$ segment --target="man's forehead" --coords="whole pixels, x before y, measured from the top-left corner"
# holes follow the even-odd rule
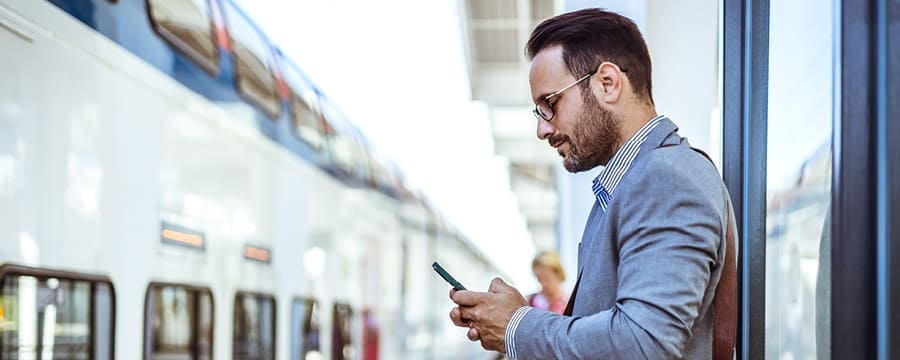
[[[567,77],[569,73],[562,56],[562,47],[558,45],[553,47],[547,48],[542,50],[536,54],[531,63],[530,74],[530,80],[532,83],[539,82],[551,82],[566,81]]]

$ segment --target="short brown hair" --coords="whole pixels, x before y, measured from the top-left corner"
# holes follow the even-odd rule
[[[532,268],[540,266],[550,269],[558,278],[561,282],[566,280],[565,272],[562,266],[560,256],[555,251],[547,250],[538,253],[534,258],[532,262]]]
[[[653,104],[651,88],[651,62],[648,49],[642,35],[634,22],[622,15],[597,8],[592,8],[561,14],[544,21],[534,29],[526,46],[526,56],[530,61],[540,50],[560,44],[563,50],[562,55],[568,71],[576,77],[592,72],[603,62],[612,62],[619,66],[626,74],[638,96],[645,96]],[[583,88],[589,86],[584,82]]]

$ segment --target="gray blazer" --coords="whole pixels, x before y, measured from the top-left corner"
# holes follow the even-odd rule
[[[712,357],[714,319],[711,305],[724,263],[726,247],[725,238],[730,200],[721,177],[708,159],[691,149],[686,139],[678,135],[676,125],[665,118],[649,135],[615,191],[604,215],[596,202],[588,219],[578,253],[578,288],[571,317],[533,309],[526,314],[517,327],[514,339],[518,359],[630,359],[635,358],[666,359],[671,358],[708,359]]]

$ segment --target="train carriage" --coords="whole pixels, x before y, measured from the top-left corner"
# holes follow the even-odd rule
[[[0,272],[0,359],[336,359],[468,358],[485,355],[447,322],[447,287],[427,270],[433,258],[444,261],[470,283],[488,283],[497,269],[439,215],[423,196],[410,189],[395,165],[376,153],[352,123],[294,64],[267,40],[263,31],[231,0],[0,0]]]

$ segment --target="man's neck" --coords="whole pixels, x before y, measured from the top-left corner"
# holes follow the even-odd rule
[[[657,113],[654,106],[650,105],[650,106],[641,107],[636,111],[631,112],[622,116],[620,143],[616,145],[616,152],[644,126],[652,119],[656,117]]]

